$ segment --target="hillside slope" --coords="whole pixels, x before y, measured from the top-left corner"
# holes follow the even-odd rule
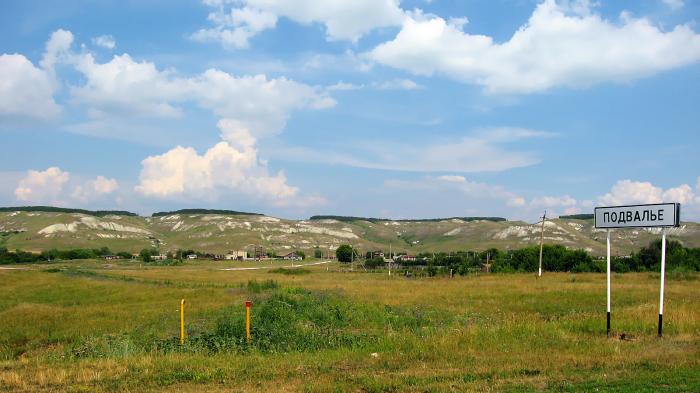
[[[0,247],[37,251],[53,248],[97,248],[105,246],[114,251],[136,252],[147,247],[157,246],[163,251],[182,249],[192,249],[213,253],[224,253],[229,250],[240,249],[251,251],[257,245],[281,254],[297,249],[310,251],[316,246],[329,253],[341,244],[352,244],[363,251],[380,249],[388,250],[390,244],[395,252],[405,251],[411,253],[440,251],[481,250],[491,247],[503,249],[515,249],[539,243],[540,226],[519,221],[495,221],[450,219],[438,221],[371,221],[359,220],[343,222],[334,219],[288,220],[261,215],[173,214],[151,217],[116,215],[95,216],[77,213],[45,212],[0,212]],[[605,253],[605,231],[594,230],[592,220],[566,219],[555,219],[545,224],[545,243],[561,244],[570,248],[581,248],[598,255]],[[659,237],[660,229],[627,229],[613,232],[613,253],[620,255],[628,254]],[[669,230],[670,238],[678,240],[690,247],[700,247],[700,224],[687,222],[679,228]]]

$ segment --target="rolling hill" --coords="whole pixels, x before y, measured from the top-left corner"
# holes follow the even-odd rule
[[[48,211],[0,211],[0,247],[33,251],[40,251],[48,249],[89,248],[109,247],[113,251],[137,252],[146,247],[159,247],[161,251],[191,249],[211,253],[224,253],[229,250],[242,249],[250,251],[257,245],[281,254],[297,249],[306,250],[309,254],[316,246],[331,254],[340,244],[352,244],[363,251],[380,249],[388,250],[390,243],[395,252],[405,251],[412,254],[420,252],[469,250],[483,250],[487,248],[514,249],[539,243],[540,225],[517,221],[507,221],[492,217],[481,219],[470,217],[424,220],[393,220],[334,217],[317,217],[306,220],[290,220],[250,213],[220,211],[217,215],[209,211],[193,210],[158,214],[150,218],[127,214],[88,214],[80,212]],[[560,218],[545,222],[545,243],[584,249],[596,255],[605,253],[605,232],[594,228],[592,219]],[[626,255],[659,237],[660,229],[627,229],[613,232],[613,252],[617,255]],[[670,238],[678,240],[690,247],[700,247],[700,224],[685,221],[682,226],[669,230]]]

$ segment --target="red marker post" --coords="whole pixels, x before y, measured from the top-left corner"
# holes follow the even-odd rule
[[[250,311],[252,303],[251,301],[247,301],[245,302],[246,312],[246,337],[248,342],[250,342],[251,338],[250,329]]]

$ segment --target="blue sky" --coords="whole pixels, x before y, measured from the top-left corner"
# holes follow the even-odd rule
[[[186,207],[207,207],[262,212],[292,219],[324,214],[403,218],[462,216],[501,216],[532,221],[546,209],[552,214],[591,212],[593,206],[667,201],[683,203],[683,219],[700,220],[700,110],[700,50],[700,3],[687,0],[609,1],[399,1],[216,0],[172,2],[150,1],[5,1],[0,6],[0,126],[4,148],[0,160],[0,206],[45,204],[102,209],[124,209],[142,213]]]

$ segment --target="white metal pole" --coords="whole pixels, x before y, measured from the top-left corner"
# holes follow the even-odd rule
[[[542,261],[543,247],[544,229],[546,217],[546,211],[545,211],[542,218],[541,237],[540,245],[539,262],[539,266],[538,277],[542,277]]]
[[[609,338],[611,331],[611,251],[610,228],[607,231],[607,292],[607,335]]]
[[[663,312],[664,298],[665,274],[666,250],[666,228],[662,228],[662,238],[661,261],[661,267],[660,290],[659,317],[658,322],[658,336],[662,337]]]

